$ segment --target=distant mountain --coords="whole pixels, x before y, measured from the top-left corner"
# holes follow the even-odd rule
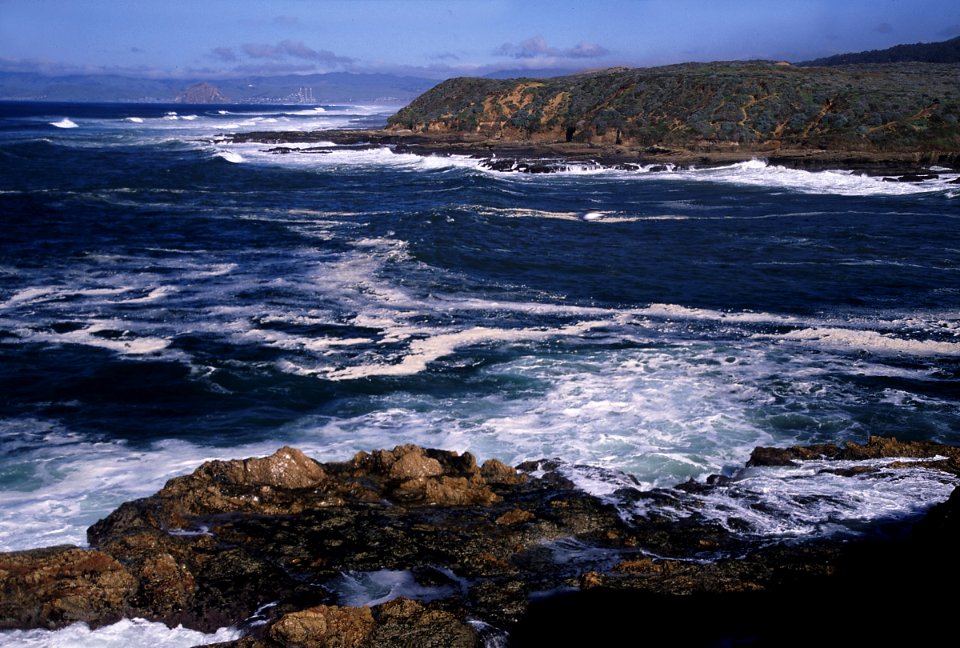
[[[215,80],[216,87],[229,103],[376,103],[398,105],[406,103],[434,85],[435,80],[416,77],[381,74],[330,73],[309,75],[259,76]],[[112,75],[78,75],[48,76],[32,73],[16,73],[0,72],[0,100],[107,102],[173,102],[189,87],[212,82],[208,79],[146,79]]]
[[[617,68],[557,78],[507,80],[463,78],[445,80],[388,119],[388,128],[420,133],[523,142],[563,142],[634,147],[675,147],[691,150],[727,150],[741,147],[767,151],[783,148],[871,151],[960,150],[960,95],[957,91],[960,64],[898,63],[884,66],[813,68],[764,61],[676,65],[657,68]]]
[[[960,36],[946,41],[929,43],[904,44],[881,50],[873,50],[855,53],[840,54],[804,62],[796,64],[803,66],[830,66],[860,64],[878,64],[904,62],[954,63],[960,62]]]
[[[205,82],[190,86],[178,94],[175,100],[177,103],[200,104],[222,104],[229,103],[229,99],[217,87]]]
[[[436,80],[417,77],[380,74],[329,73],[311,75],[257,76],[217,80],[216,84],[232,101],[240,103],[299,103],[303,91],[309,90],[315,99],[314,103],[375,103],[401,105],[406,103],[436,84]]]
[[[191,83],[177,80],[138,79],[114,75],[77,75],[47,76],[34,73],[0,72],[0,100],[32,100],[36,101],[149,102],[172,101],[183,88]]]

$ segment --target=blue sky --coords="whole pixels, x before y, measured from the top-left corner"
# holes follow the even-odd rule
[[[133,0],[0,0],[0,71],[37,71],[53,74],[75,72],[108,72],[132,75],[217,78],[264,73],[304,73],[337,71],[405,73],[436,78],[467,74],[484,74],[497,69],[582,69],[617,65],[648,66],[681,62],[756,58],[797,61],[842,52],[882,48],[901,43],[938,41],[960,35],[960,2],[953,0],[593,0],[543,2],[534,0]]]

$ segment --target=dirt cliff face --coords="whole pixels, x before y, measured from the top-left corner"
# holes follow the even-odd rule
[[[389,129],[541,143],[562,141],[627,146],[671,146],[694,150],[719,150],[740,146],[774,151],[782,147],[858,151],[960,150],[960,65],[911,63],[830,68],[801,68],[775,63],[709,63],[642,69],[623,69],[542,80],[449,79],[417,98],[388,121]]]

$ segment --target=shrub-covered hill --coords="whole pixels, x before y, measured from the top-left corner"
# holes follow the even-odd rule
[[[846,53],[817,59],[797,64],[808,66],[822,66],[911,62],[946,63],[960,63],[960,36],[946,41],[926,43],[903,44],[880,50],[872,50],[853,53]]]
[[[459,78],[447,80],[425,93],[388,120],[388,129],[442,134],[453,133],[471,137],[536,142],[564,142],[680,147],[695,150],[716,150],[739,146],[760,149],[792,148],[893,151],[960,150],[960,65],[911,63],[852,67],[810,68],[763,62],[686,64],[656,68],[622,68],[549,79],[495,79]]]

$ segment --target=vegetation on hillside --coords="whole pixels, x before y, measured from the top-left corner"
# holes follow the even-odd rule
[[[619,69],[557,78],[500,80],[468,78],[449,79],[425,93],[388,120],[390,129],[430,133],[454,133],[537,142],[564,141],[649,146],[673,146],[705,150],[733,146],[879,150],[960,150],[960,65],[905,64],[828,68],[807,68],[767,62],[687,64],[655,68]]]
[[[903,44],[881,50],[873,50],[854,53],[845,53],[804,62],[797,65],[812,66],[824,66],[910,62],[949,63],[960,63],[960,36],[946,41],[930,43]]]

